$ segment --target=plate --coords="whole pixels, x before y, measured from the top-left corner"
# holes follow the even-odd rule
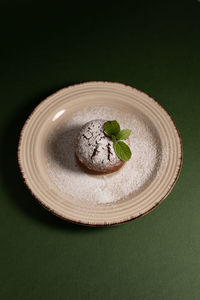
[[[80,224],[94,226],[105,226],[123,223],[145,215],[161,203],[171,191],[176,182],[181,169],[182,161],[182,145],[179,133],[172,118],[160,104],[148,95],[132,87],[120,83],[104,82],[87,82],[62,89],[47,98],[38,105],[26,121],[21,133],[18,150],[18,159],[21,171],[26,184],[39,203],[52,213],[63,219]],[[74,196],[73,193],[73,180],[78,181],[76,176],[64,180],[62,190],[61,179],[57,178],[57,183],[51,173],[53,169],[49,167],[49,155],[48,146],[51,142],[52,136],[59,135],[59,130],[65,127],[69,120],[83,120],[85,115],[90,118],[94,107],[94,120],[96,111],[103,107],[118,112],[131,120],[139,120],[155,140],[154,149],[149,149],[149,153],[156,150],[158,155],[154,157],[155,166],[149,174],[138,188],[133,184],[137,181],[137,173],[133,173],[139,166],[135,163],[129,173],[131,178],[135,177],[127,187],[131,192],[124,197],[120,197],[112,202],[91,203],[80,179],[80,184],[74,185]],[[132,151],[136,156],[136,147],[138,137],[144,146],[147,139],[143,131],[136,127],[135,134],[135,141],[133,135],[133,144]],[[104,181],[108,182],[110,177],[104,177]],[[142,146],[137,153],[144,152]],[[148,174],[148,164],[144,173]],[[52,162],[55,157],[52,152]],[[105,196],[101,192],[102,200]],[[95,182],[96,178],[91,178]],[[90,193],[94,193],[93,188]],[[59,144],[59,138],[56,143]],[[119,176],[114,174],[111,176]]]

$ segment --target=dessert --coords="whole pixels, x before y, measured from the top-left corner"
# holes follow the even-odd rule
[[[90,173],[97,174],[106,174],[114,172],[118,170],[123,166],[125,162],[119,158],[116,152],[115,145],[119,146],[121,145],[117,143],[114,135],[110,136],[106,133],[105,124],[110,122],[111,123],[117,121],[109,121],[100,119],[90,121],[83,126],[75,140],[75,150],[76,158],[80,166],[86,171]]]

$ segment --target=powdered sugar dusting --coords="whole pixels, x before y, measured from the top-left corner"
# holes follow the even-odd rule
[[[86,201],[92,204],[113,203],[121,199],[123,199],[144,189],[155,176],[158,176],[158,171],[162,161],[162,157],[167,155],[167,153],[163,153],[159,137],[152,124],[140,115],[121,111],[107,106],[90,106],[73,114],[70,120],[67,120],[57,127],[53,134],[48,138],[47,153],[47,165],[49,174],[52,180],[60,191],[71,196],[74,200]],[[77,163],[75,156],[74,140],[82,125],[94,119],[117,120],[122,128],[128,128],[132,130],[129,140],[129,145],[132,152],[132,158],[118,171],[109,175],[93,175],[83,172]]]

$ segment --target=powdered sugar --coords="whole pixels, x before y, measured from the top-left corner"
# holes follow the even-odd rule
[[[72,196],[74,200],[88,201],[92,204],[105,203],[112,203],[125,198],[132,194],[136,194],[147,186],[152,179],[156,176],[161,162],[162,154],[162,149],[160,140],[154,127],[142,115],[124,112],[107,106],[90,106],[73,114],[71,118],[59,125],[48,139],[47,152],[47,165],[49,174],[52,180],[55,184],[62,192]],[[117,120],[122,128],[128,128],[133,130],[129,139],[129,143],[132,153],[132,158],[118,171],[112,174],[103,176],[87,174],[81,170],[77,163],[75,158],[74,139],[82,126],[87,122],[94,119]]]

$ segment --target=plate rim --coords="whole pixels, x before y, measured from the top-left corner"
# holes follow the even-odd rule
[[[183,145],[180,133],[177,127],[175,122],[169,112],[155,99],[149,94],[138,89],[134,87],[120,82],[106,81],[87,81],[84,82],[73,84],[62,88],[51,94],[41,101],[32,111],[29,115],[24,123],[20,132],[18,143],[17,154],[17,159],[20,171],[24,182],[31,194],[39,203],[45,209],[61,219],[75,224],[92,227],[105,227],[119,225],[139,218],[149,213],[162,203],[167,196],[168,196],[175,185],[179,177],[183,163]],[[22,164],[20,156],[21,152],[21,146],[24,132],[30,120],[35,113],[44,103],[48,101],[50,97],[54,96],[60,92],[66,90],[75,89],[84,85],[99,85],[103,85],[101,84],[121,86],[128,89],[136,91],[139,93],[149,97],[152,100],[159,105],[159,106],[168,116],[172,122],[174,128],[177,134],[180,148],[179,164],[174,175],[174,180],[168,189],[163,197],[152,207],[146,211],[136,216],[117,222],[116,221],[103,223],[93,223],[77,221],[64,216],[56,212],[43,202],[38,197],[29,184],[25,175]]]

